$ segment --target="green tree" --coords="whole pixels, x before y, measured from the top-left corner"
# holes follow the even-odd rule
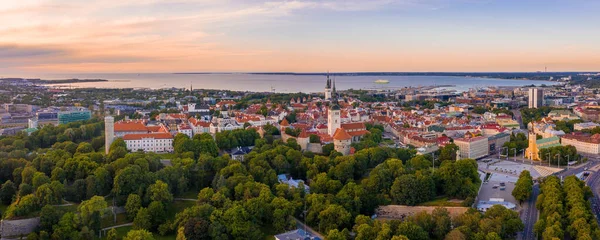
[[[148,193],[150,201],[160,201],[164,203],[165,204],[167,204],[173,201],[173,195],[170,193],[168,185],[164,182],[160,180],[156,180],[155,184],[150,185],[148,189]]]
[[[146,230],[151,228],[152,226],[151,220],[151,216],[147,208],[140,208],[133,222],[133,229],[142,229]]]
[[[322,211],[318,214],[319,222],[318,227],[320,232],[329,232],[330,230],[342,228],[349,225],[352,217],[350,213],[341,206],[334,204],[329,205]]]
[[[166,221],[167,215],[166,217],[165,207],[162,202],[158,201],[152,201],[148,207],[148,211],[150,214],[153,228],[155,228]]]
[[[94,150],[93,146],[89,143],[85,142],[81,142],[78,146],[76,150],[76,153],[89,153],[94,152]]]
[[[109,230],[107,234],[107,240],[118,240],[117,230],[114,228],[113,228]]]
[[[440,152],[438,161],[452,160],[452,161],[456,160],[456,154],[459,149],[457,145],[453,143],[449,143],[440,149]]]
[[[141,230],[133,230],[129,231],[125,237],[124,236],[123,240],[154,240],[152,233],[144,229],[139,229]]]
[[[525,170],[521,172],[519,177],[512,192],[512,194],[515,198],[517,200],[521,203],[529,198],[532,192],[533,188],[533,180],[529,172],[530,171]]]
[[[127,199],[127,201],[125,207],[126,212],[129,220],[133,220],[137,214],[140,208],[141,209],[142,208],[142,204],[141,199],[138,194],[130,194]]]
[[[78,207],[78,211],[81,217],[83,225],[88,225],[92,222],[93,218],[93,214],[99,214],[100,218],[104,216],[105,213],[108,206],[107,202],[105,201],[104,197],[100,196],[94,196],[89,200],[83,201]]]
[[[40,218],[40,230],[50,232],[52,231],[52,227],[57,224],[60,220],[61,216],[61,212],[55,207],[51,205],[46,205],[41,209]]]
[[[5,182],[0,189],[0,201],[5,205],[9,205],[12,201],[13,197],[17,196],[16,195],[16,189],[17,191],[15,184],[11,181],[9,180]]]

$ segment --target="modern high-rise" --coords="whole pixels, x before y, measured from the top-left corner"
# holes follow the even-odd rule
[[[531,108],[538,108],[542,106],[543,106],[544,95],[543,90],[544,89],[534,88],[530,88],[529,90],[529,94],[528,107]]]
[[[111,116],[106,116],[105,119],[105,148],[106,154],[108,154],[110,149],[110,145],[111,145],[114,139],[114,118]]]

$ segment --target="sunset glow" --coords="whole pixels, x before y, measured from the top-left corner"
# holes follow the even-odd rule
[[[55,1],[33,0],[0,0],[0,73],[133,72],[224,71],[285,71],[308,72],[329,70],[336,71],[538,71],[547,66],[549,71],[588,71],[600,69],[600,34],[598,30],[600,2],[579,0],[558,1],[476,0],[380,0],[364,1],[356,0],[270,1],[248,0],[114,0],[92,1],[70,0]]]

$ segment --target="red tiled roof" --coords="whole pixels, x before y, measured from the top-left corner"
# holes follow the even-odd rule
[[[352,138],[352,136],[347,133],[343,128],[338,128],[335,132],[333,136],[333,139],[336,140],[348,140]]]
[[[341,124],[341,128],[344,128],[345,130],[360,129],[366,129],[366,127],[364,123],[363,122],[359,122],[357,123],[343,123]]]
[[[280,126],[286,127],[289,126],[289,121],[288,123],[287,119],[286,120],[285,118],[281,121]]]
[[[163,139],[171,139],[173,138],[171,134],[169,133],[148,133],[146,134],[128,134],[123,136],[123,140],[140,140],[143,138]]]
[[[141,122],[116,122],[114,125],[114,131],[117,132],[132,132],[136,131],[143,132],[147,132],[148,130],[146,126]]]
[[[349,135],[354,136],[362,136],[370,132],[366,130],[360,130],[358,131],[351,131],[347,132]]]

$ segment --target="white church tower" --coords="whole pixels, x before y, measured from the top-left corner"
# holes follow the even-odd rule
[[[106,116],[105,119],[105,150],[106,154],[108,154],[110,149],[110,145],[111,145],[114,139],[114,118],[111,116]]]
[[[334,135],[337,129],[341,127],[341,109],[339,105],[338,106],[338,102],[335,90],[335,82],[333,82],[332,100],[330,104],[330,107],[328,111],[328,133],[331,137],[332,136]]]

